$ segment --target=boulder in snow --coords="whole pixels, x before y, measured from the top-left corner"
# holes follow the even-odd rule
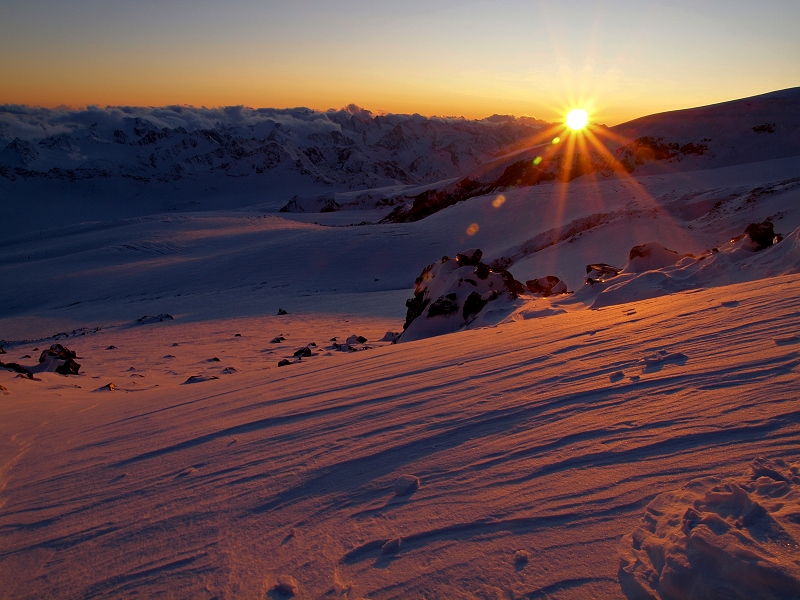
[[[79,374],[80,366],[75,360],[76,356],[75,352],[60,344],[55,344],[42,352],[39,359],[40,366],[38,370],[43,371],[52,371],[64,375],[75,375]]]
[[[173,316],[167,313],[163,313],[158,315],[145,315],[137,320],[137,323],[146,324],[174,320]]]
[[[656,242],[650,242],[645,244],[634,246],[629,253],[629,261],[623,272],[632,273],[641,273],[676,265],[680,259],[685,257],[677,252],[668,249]]]
[[[487,305],[491,302],[503,298],[514,300],[525,291],[524,285],[515,279],[511,273],[504,269],[495,270],[479,260],[483,253],[478,249],[471,249],[457,255],[456,260],[445,256],[441,260],[426,267],[416,280],[414,297],[406,301],[407,313],[404,331],[398,341],[407,341],[452,332],[466,327],[488,311]]]
[[[456,260],[460,266],[477,266],[480,262],[483,252],[479,249],[469,249],[465,251],[456,255]]]
[[[556,294],[563,294],[568,292],[567,287],[565,283],[556,276],[546,276],[533,280],[528,280],[525,284],[529,292],[547,297]]]
[[[773,223],[769,221],[765,221],[761,223],[751,223],[745,228],[744,235],[752,241],[754,251],[760,251],[782,240],[782,236],[775,233]]]
[[[591,284],[603,282],[618,275],[621,271],[621,269],[604,263],[594,263],[586,266],[586,275],[585,282]]]

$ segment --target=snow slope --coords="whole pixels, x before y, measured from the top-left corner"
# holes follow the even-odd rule
[[[0,579],[5,597],[256,597],[267,593],[282,574],[296,578],[300,597],[451,598],[527,597],[620,598],[617,550],[621,536],[634,532],[650,500],[699,476],[737,477],[758,456],[800,461],[797,399],[800,278],[788,277],[691,292],[593,311],[579,311],[353,353],[327,351],[287,367],[276,367],[277,359],[312,341],[358,332],[372,339],[391,324],[314,316],[157,323],[133,328],[113,328],[61,341],[79,351],[84,375],[68,378],[43,372],[34,382],[0,370],[0,381],[9,391],[0,396],[0,537]],[[395,497],[392,483],[404,473],[421,478],[421,488],[409,496]],[[7,349],[13,358],[32,351],[29,342]],[[184,385],[191,375],[219,378]],[[269,337],[284,333],[287,343],[269,344]],[[395,552],[386,542],[401,539]]]
[[[457,203],[417,222],[378,224],[389,209],[324,213],[275,213],[264,207],[209,206],[181,214],[108,201],[92,220],[76,219],[53,227],[54,214],[26,209],[29,223],[0,238],[0,362],[20,365],[0,372],[0,598],[170,597],[175,598],[615,598],[796,597],[800,564],[798,526],[800,305],[800,157],[788,156],[733,166],[605,178],[596,174],[569,181],[497,192]],[[482,248],[481,261],[522,281],[557,275],[574,294],[544,298],[527,293],[492,304],[492,314],[453,328],[423,320],[403,342],[394,344],[422,269],[470,248]],[[81,374],[62,376],[37,357],[56,342],[76,352]],[[748,224],[769,220],[784,240],[757,252],[740,236]],[[610,263],[622,272],[602,283],[584,285],[587,264]],[[446,291],[472,276],[463,265],[447,269]],[[500,284],[495,273],[480,284]]]

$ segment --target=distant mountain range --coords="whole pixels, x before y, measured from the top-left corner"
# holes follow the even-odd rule
[[[655,114],[612,127],[591,126],[586,133],[573,134],[560,125],[544,129],[530,149],[486,163],[459,179],[432,186],[399,204],[385,220],[391,222],[416,221],[458,202],[490,193],[557,180],[568,181],[586,175],[603,177],[622,176],[635,172],[640,175],[689,171],[731,166],[800,155],[800,87],[758,96],[704,107]]]
[[[800,87],[705,107],[652,115],[613,127],[594,125],[583,141],[564,130],[563,126],[525,117],[496,115],[482,120],[397,114],[377,115],[356,106],[323,112],[306,109],[195,108],[191,107],[47,109],[8,105],[0,107],[0,196],[7,216],[0,234],[121,215],[112,205],[125,204],[122,216],[138,216],[158,212],[233,209],[254,205],[265,211],[311,212],[387,207],[387,221],[419,220],[457,202],[487,193],[554,180],[567,181],[586,174],[602,176],[695,170],[800,155]],[[28,209],[32,199],[51,219],[33,218]]]

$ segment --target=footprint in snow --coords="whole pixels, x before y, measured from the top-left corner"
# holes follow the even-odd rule
[[[721,306],[729,308],[732,308],[737,306],[741,303],[740,302],[736,300],[731,300],[733,301],[723,301],[721,302]]]

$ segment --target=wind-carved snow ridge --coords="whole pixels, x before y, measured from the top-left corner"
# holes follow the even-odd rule
[[[707,477],[690,482],[678,490],[661,494],[647,506],[641,525],[632,533],[623,537],[620,546],[620,584],[629,600],[701,600],[715,598],[732,600],[800,598],[800,464],[788,464],[782,460],[757,458],[740,478]]]

